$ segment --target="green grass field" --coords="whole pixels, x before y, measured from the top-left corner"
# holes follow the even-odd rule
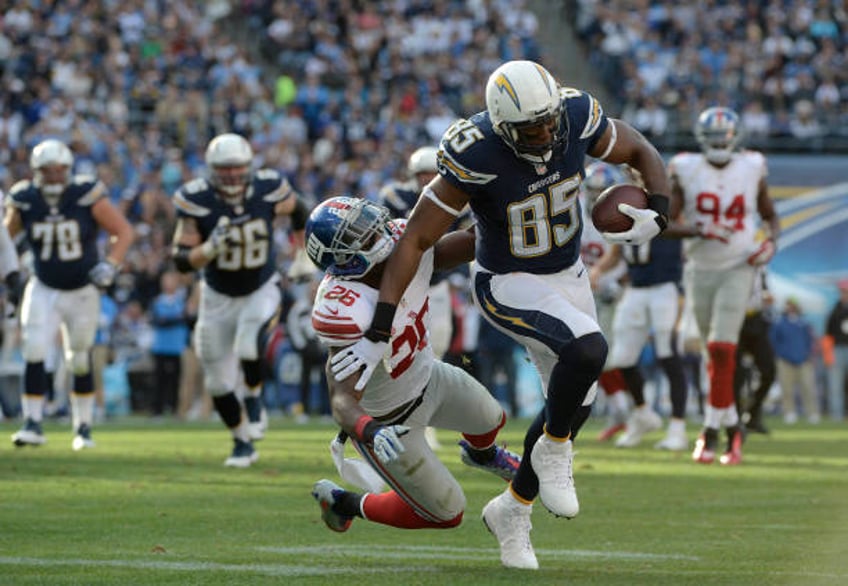
[[[594,441],[598,424],[587,426],[574,465],[582,513],[572,521],[554,518],[539,505],[534,508],[532,537],[542,569],[536,572],[508,571],[500,566],[496,542],[478,519],[483,505],[505,487],[497,477],[462,466],[450,432],[438,432],[444,447],[440,452],[466,491],[468,505],[463,525],[448,531],[403,531],[357,520],[345,535],[326,530],[309,492],[313,482],[323,476],[337,480],[327,447],[334,430],[329,424],[297,425],[283,418],[273,420],[257,465],[247,470],[225,469],[221,464],[230,446],[227,432],[217,423],[156,425],[136,418],[105,424],[94,430],[98,448],[76,454],[70,450],[70,425],[46,424],[47,446],[15,449],[7,439],[17,426],[11,422],[0,423],[0,584],[366,584],[370,585],[561,584],[848,584],[848,425],[786,426],[772,420],[773,434],[749,438],[744,465],[733,468],[693,464],[687,454],[659,453],[651,447],[662,435],[652,433],[639,449],[622,450]],[[501,436],[512,447],[520,446],[526,421],[512,421]]]

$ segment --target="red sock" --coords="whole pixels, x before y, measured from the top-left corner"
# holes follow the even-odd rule
[[[733,382],[735,370],[735,364],[736,344],[727,342],[709,342],[707,346],[709,357],[707,368],[709,380],[709,393],[708,400],[710,405],[716,408],[726,408],[734,405],[734,397]]]
[[[364,516],[369,520],[377,523],[405,529],[440,528],[450,528],[458,526],[461,522],[463,515],[462,511],[452,519],[440,522],[430,521],[418,515],[410,505],[401,499],[394,490],[379,494],[368,494],[365,498],[362,505]]]
[[[506,419],[506,414],[503,413],[499,425],[491,431],[484,434],[475,435],[464,433],[461,435],[468,441],[470,445],[476,449],[481,450],[485,449],[493,445],[500,429],[505,425]]]
[[[628,389],[626,383],[620,369],[617,368],[609,371],[602,372],[598,381],[601,387],[604,391],[606,395],[610,396],[620,391]]]

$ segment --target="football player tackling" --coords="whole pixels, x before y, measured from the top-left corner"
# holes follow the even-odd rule
[[[344,490],[327,479],[316,482],[312,494],[322,507],[322,517],[330,529],[346,532],[354,517],[405,529],[450,528],[461,524],[466,499],[459,484],[425,441],[425,427],[430,425],[463,433],[461,457],[466,464],[487,470],[507,480],[512,478],[520,462],[517,456],[495,445],[496,435],[507,419],[501,406],[480,383],[463,370],[437,360],[429,341],[429,284],[434,268],[447,268],[473,258],[474,235],[462,230],[444,237],[424,255],[411,282],[399,302],[399,308],[391,328],[391,349],[385,357],[387,368],[378,368],[363,391],[353,388],[358,379],[355,375],[339,381],[328,375],[332,414],[359,452],[392,490],[385,492],[360,494]],[[320,204],[311,214],[306,227],[306,250],[313,262],[326,272],[316,296],[312,314],[314,330],[333,355],[361,338],[373,315],[385,262],[403,230],[405,220],[391,220],[386,208],[359,198],[335,197]]]
[[[537,495],[545,507],[558,516],[575,517],[579,508],[572,475],[572,439],[590,413],[598,378],[607,357],[607,345],[596,320],[594,302],[586,270],[580,259],[581,222],[578,196],[586,154],[615,164],[626,163],[640,171],[650,195],[648,210],[619,205],[620,210],[634,218],[634,226],[626,232],[604,235],[607,240],[638,244],[657,236],[665,226],[669,186],[661,156],[640,133],[621,121],[608,119],[596,99],[580,90],[560,87],[547,70],[532,61],[510,61],[495,69],[486,84],[486,110],[452,124],[440,142],[439,175],[425,187],[384,273],[374,317],[362,340],[333,357],[333,372],[342,380],[364,368],[356,387],[360,390],[382,360],[399,301],[428,250],[469,203],[476,221],[476,261],[472,278],[475,300],[486,320],[525,346],[540,374],[546,396],[545,404],[526,432],[522,463],[509,488],[485,506],[482,519],[500,543],[502,560],[506,566],[532,568],[538,566],[529,538],[531,506]]]

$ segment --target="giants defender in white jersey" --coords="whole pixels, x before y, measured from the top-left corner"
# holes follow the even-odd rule
[[[210,177],[195,179],[180,187],[173,199],[178,215],[178,221],[173,239],[175,267],[181,272],[202,271],[198,319],[194,332],[194,342],[203,367],[205,386],[221,419],[230,430],[234,444],[232,453],[225,461],[225,466],[247,468],[259,458],[252,442],[263,437],[264,419],[260,400],[263,377],[261,341],[278,319],[281,296],[278,281],[273,233],[275,220],[282,215],[291,215],[294,233],[302,229],[307,212],[287,180],[273,169],[252,170],[253,152],[247,140],[236,134],[226,133],[213,138],[205,152]],[[235,390],[242,383],[246,389],[244,400],[245,418]],[[239,365],[244,377],[238,381]]]
[[[12,188],[5,216],[5,223],[13,239],[22,232],[33,251],[34,269],[24,292],[21,305],[22,353],[25,361],[23,406],[25,426],[11,437],[16,446],[44,444],[46,440],[41,429],[45,397],[49,384],[44,362],[60,328],[66,362],[74,374],[71,399],[74,451],[92,447],[91,428],[93,421],[94,391],[90,360],[100,311],[100,295],[98,288],[111,286],[133,238],[133,230],[120,211],[109,202],[104,184],[95,178],[72,173],[74,159],[71,150],[59,140],[48,139],[33,147],[30,159],[33,178],[17,182]],[[97,242],[101,229],[109,233],[111,240],[107,259],[100,261]]]
[[[695,319],[708,355],[709,389],[703,430],[696,443],[693,460],[704,463],[714,462],[719,428],[726,427],[729,445],[720,460],[722,464],[733,465],[741,462],[742,433],[734,400],[733,384],[736,346],[757,267],[768,263],[775,253],[779,222],[766,183],[767,168],[764,156],[757,152],[735,150],[741,138],[738,115],[728,108],[716,107],[701,112],[694,131],[704,153],[683,153],[676,155],[669,164],[672,186],[672,217],[679,221],[670,230],[669,234],[691,239],[685,242],[684,285],[688,307]],[[766,238],[759,242],[757,238],[757,214],[765,223]]]
[[[591,218],[592,209],[600,193],[614,184],[626,182],[625,176],[617,166],[601,162],[594,162],[586,168],[586,174],[580,190],[580,203],[582,211],[583,232],[581,238],[581,258],[591,275],[591,270],[613,245],[604,238],[594,225]],[[626,420],[630,409],[626,383],[619,368],[614,368],[608,356],[603,370],[599,377],[598,382],[605,395],[605,402],[608,424],[599,435],[599,441],[608,441],[624,429]],[[616,305],[621,293],[620,280],[626,275],[627,264],[621,259],[616,266],[591,283],[595,301],[598,323],[607,340],[607,345],[612,346],[612,324]]]
[[[526,431],[522,464],[509,488],[484,507],[483,520],[499,542],[502,562],[509,567],[538,568],[529,535],[532,504],[537,497],[552,514],[572,518],[580,511],[573,479],[573,438],[590,414],[597,381],[606,360],[607,345],[597,322],[592,294],[580,255],[581,220],[577,195],[587,155],[614,163],[629,163],[640,171],[650,192],[647,210],[621,204],[619,210],[635,219],[630,231],[603,234],[607,240],[638,244],[649,240],[665,229],[669,186],[664,164],[656,149],[630,125],[606,117],[600,104],[590,95],[574,88],[561,88],[551,74],[536,62],[518,60],[504,63],[490,75],[486,85],[486,110],[454,123],[441,138],[438,175],[424,189],[383,275],[377,311],[363,339],[333,357],[333,373],[343,379],[364,367],[357,386],[361,389],[382,358],[397,303],[417,270],[422,255],[442,236],[468,204],[476,220],[475,270],[473,276],[475,302],[491,325],[523,344],[539,371],[546,402]]]
[[[474,236],[469,231],[452,232],[427,252],[401,300],[392,327],[391,344],[363,393],[354,389],[357,375],[340,382],[328,375],[332,414],[364,459],[392,490],[359,494],[344,490],[327,479],[316,482],[312,492],[322,509],[322,517],[330,530],[346,531],[356,516],[378,523],[406,529],[455,527],[461,522],[466,500],[459,484],[427,444],[424,431],[427,425],[463,432],[461,457],[465,463],[494,473],[508,481],[519,465],[518,457],[495,445],[496,435],[507,419],[503,409],[485,388],[463,370],[436,360],[429,342],[428,289],[434,266],[449,267],[473,258]],[[406,223],[402,220],[391,221],[387,209],[362,199],[335,196],[319,205],[311,214],[306,227],[306,253],[326,274],[318,290],[312,316],[314,329],[333,354],[361,338],[371,321],[377,302],[379,280],[387,258]],[[341,465],[338,470],[348,480]]]

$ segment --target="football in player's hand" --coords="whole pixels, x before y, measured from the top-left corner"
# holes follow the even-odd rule
[[[619,211],[618,205],[624,203],[639,209],[645,209],[648,203],[647,194],[642,188],[632,184],[618,184],[609,187],[599,195],[592,209],[592,222],[599,232],[610,232],[615,233],[628,231],[633,225],[633,219],[627,215]]]

